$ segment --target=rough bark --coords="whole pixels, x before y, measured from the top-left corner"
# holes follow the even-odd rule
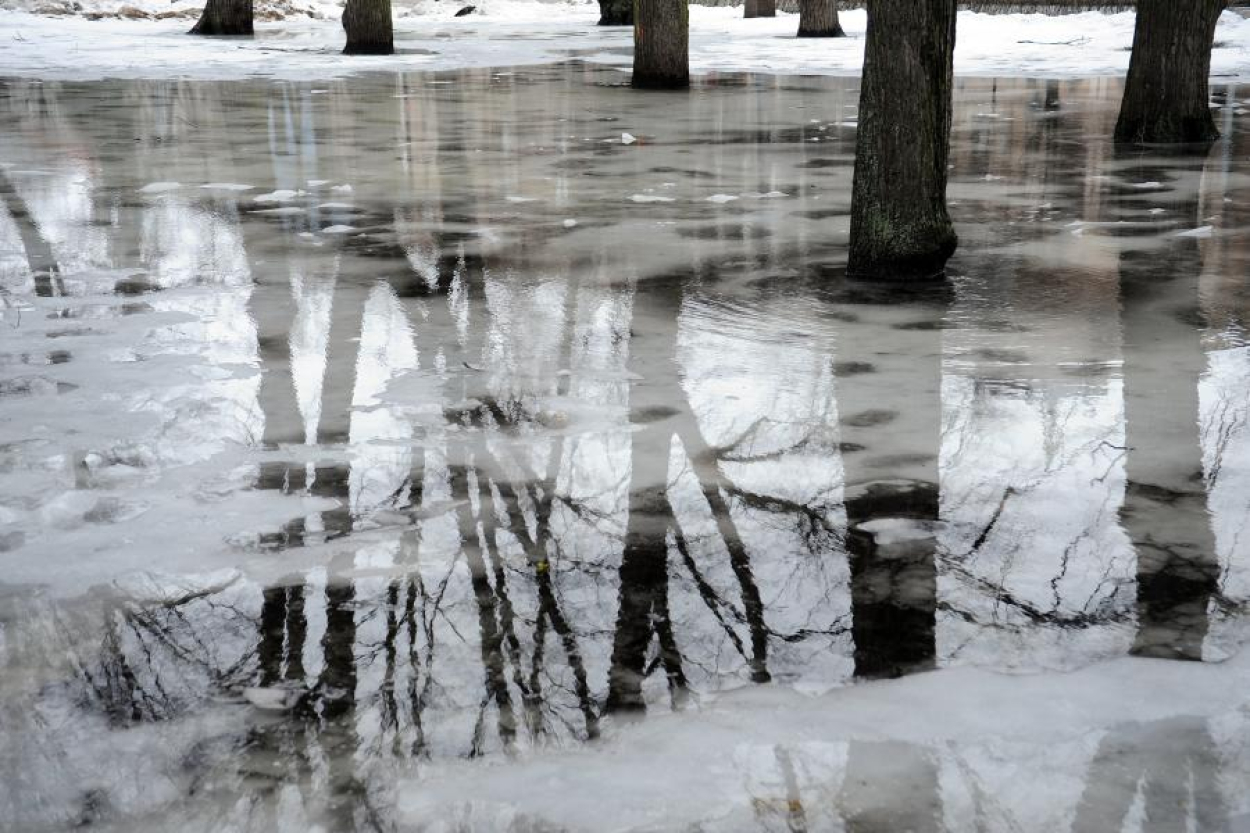
[[[599,4],[601,15],[598,25],[603,26],[632,26],[634,22],[634,5],[633,0],[600,0]]]
[[[853,190],[848,274],[853,277],[880,280],[915,280],[940,277],[958,242],[946,206],[946,193],[956,12],[956,0],[870,0],[861,96]]]
[[[1220,136],[1210,111],[1208,83],[1216,23],[1226,4],[1226,0],[1139,0],[1131,61],[1114,138],[1120,143],[1197,143],[1214,141]]]
[[[840,24],[838,15],[837,0],[800,0],[799,4],[800,18],[797,37],[844,37],[845,33]]]
[[[669,89],[689,87],[689,66],[688,43],[689,29],[687,0],[635,0],[634,41],[635,46],[632,85],[636,88],[652,88]]]
[[[253,34],[253,0],[208,0],[196,25],[191,29],[189,34],[219,36],[229,35],[238,36],[249,36]]]
[[[392,13],[390,0],[347,0],[343,14],[342,21],[346,34],[345,54],[389,55],[394,53]]]
[[[776,17],[776,0],[745,0],[744,5],[744,18],[769,17]]]

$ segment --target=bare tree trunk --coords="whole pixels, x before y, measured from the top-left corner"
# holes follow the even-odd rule
[[[632,85],[636,88],[685,88],[689,86],[689,66],[688,43],[689,28],[687,0],[636,0],[635,7],[634,38],[635,47]]]
[[[191,29],[189,34],[218,36],[223,35],[248,36],[253,35],[253,0],[208,0],[196,25]]]
[[[744,5],[744,18],[769,17],[776,17],[776,0],[745,0]]]
[[[837,0],[799,0],[800,16],[797,37],[844,37],[845,33],[840,24],[838,16]]]
[[[633,0],[600,0],[599,4],[601,15],[598,25],[603,26],[632,26],[634,22],[634,7]]]
[[[946,199],[956,8],[956,0],[870,0],[854,175],[848,276],[871,279],[904,281],[939,277],[958,242],[945,203]]]
[[[1193,143],[1214,141],[1220,136],[1210,111],[1208,83],[1216,23],[1226,4],[1226,0],[1193,0],[1189,2],[1174,0],[1139,0],[1131,61],[1114,138],[1121,143]]]
[[[392,13],[390,0],[347,0],[342,19],[347,38],[344,54],[360,54],[387,55],[394,54]]]

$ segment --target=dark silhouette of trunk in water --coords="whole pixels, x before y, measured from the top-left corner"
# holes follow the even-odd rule
[[[630,419],[637,427],[631,438],[630,502],[625,547],[620,570],[621,597],[609,679],[608,711],[643,709],[641,682],[653,668],[644,661],[653,636],[659,641],[658,663],[664,668],[675,703],[683,701],[687,685],[668,609],[669,551],[687,562],[698,583],[681,528],[668,499],[670,452],[676,435],[710,510],[741,594],[742,618],[749,630],[749,650],[733,631],[728,634],[745,659],[753,682],[767,682],[770,678],[767,663],[769,631],[764,618],[764,607],[744,542],[733,519],[714,451],[703,440],[675,368],[651,373],[630,387]],[[630,359],[640,367],[659,367],[675,361],[683,285],[681,277],[663,277],[646,280],[635,294]],[[713,610],[721,600],[704,597]]]
[[[634,88],[677,89],[689,87],[689,62],[688,49],[689,29],[687,0],[636,0],[634,26],[634,62],[631,83]]]
[[[799,0],[800,19],[797,37],[844,37],[845,33],[839,22],[837,0]]]
[[[634,0],[600,0],[599,4],[601,15],[598,25],[603,26],[632,26],[634,22]]]
[[[1124,251],[1119,258],[1126,435],[1126,491],[1120,519],[1136,550],[1138,627],[1133,654],[1157,658],[1200,661],[1209,623],[1208,608],[1219,587],[1220,568],[1207,500],[1200,421],[1199,382],[1208,365],[1203,343],[1200,283],[1203,267],[1199,240],[1168,236],[1163,249],[1147,247]],[[1197,192],[1177,209],[1182,230],[1201,220]],[[1159,177],[1164,161],[1124,173],[1128,177]]]
[[[342,21],[346,36],[346,43],[343,53],[350,55],[389,55],[394,53],[392,12],[390,0],[347,0],[343,14]]]
[[[1136,7],[1137,18],[1131,60],[1114,139],[1121,143],[1192,143],[1211,142],[1220,137],[1209,106],[1209,81],[1211,54],[1217,21],[1227,4],[1225,0],[1138,0]]]
[[[939,277],[958,243],[946,206],[956,5],[955,0],[870,0],[853,186],[848,274],[854,278],[906,281]]]
[[[842,308],[853,320],[846,323],[838,345],[837,396],[844,469],[847,524],[846,545],[850,566],[855,675],[864,678],[890,678],[934,667],[936,652],[937,556],[936,523],[939,519],[939,454],[941,443],[941,321],[951,294],[945,283],[916,288],[890,288],[869,299],[856,298]],[[872,334],[891,328],[897,341],[888,353],[881,351]],[[907,302],[926,317],[900,323],[895,306]]]
[[[59,268],[50,245],[38,228],[24,201],[18,193],[4,170],[0,168],[0,208],[6,209],[16,224],[27,262],[35,284],[36,295],[42,297],[52,297],[64,294]]]
[[[253,0],[208,0],[198,22],[188,34],[218,36],[253,36]]]

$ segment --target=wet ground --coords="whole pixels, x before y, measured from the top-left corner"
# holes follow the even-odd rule
[[[1220,706],[1206,665],[1237,663],[1250,603],[1250,135],[1243,88],[1214,89],[1224,139],[1208,151],[1117,150],[1108,142],[1120,91],[1115,81],[962,80],[957,91],[949,199],[962,244],[945,284],[903,290],[844,281],[858,79],[709,75],[689,94],[635,94],[614,69],[566,66],[361,77],[329,83],[126,82],[0,83],[0,827],[21,830],[597,829],[983,830],[1233,830],[1250,828],[1250,716],[1242,696]],[[890,699],[912,681],[975,703],[990,683],[969,684],[963,668],[1077,684],[1128,655],[1171,682],[1167,692],[1090,687],[1114,718],[1048,741],[1043,714],[1065,695],[1023,704],[1009,729],[988,710],[978,738],[934,725],[881,741],[879,724],[916,722]],[[816,733],[792,743],[756,724],[707,769],[723,775],[725,796],[646,802],[666,789],[644,765],[570,792],[540,767],[564,754],[627,758],[628,744],[653,743],[652,766],[666,768],[658,724],[676,731],[732,709],[734,697],[778,697]],[[509,809],[489,790],[462,799],[453,785],[531,773]],[[843,727],[818,744],[822,702],[849,691]]]

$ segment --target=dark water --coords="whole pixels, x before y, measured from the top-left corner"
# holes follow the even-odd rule
[[[576,826],[558,788],[514,816],[403,807],[438,773],[517,771],[590,740],[629,744],[631,713],[705,713],[723,692],[754,686],[813,694],[932,669],[964,667],[1043,675],[1090,667],[1127,655],[1171,661],[1177,700],[1164,719],[1124,699],[1121,719],[1079,739],[1043,781],[1027,768],[1044,742],[996,748],[843,742],[824,782],[800,749],[768,751],[781,801],[744,783],[735,815],[708,804],[706,829],[1247,830],[1245,709],[1208,718],[1186,668],[1228,660],[1243,644],[1250,593],[1250,132],[1229,106],[1218,113],[1226,138],[1206,152],[1123,151],[1108,143],[1120,91],[1113,81],[962,80],[957,91],[950,197],[961,244],[946,285],[888,289],[844,282],[857,80],[714,75],[688,95],[637,95],[617,71],[572,65],[298,84],[163,82],[0,85],[0,525],[0,827],[16,829],[556,829]],[[686,829],[659,804],[643,824],[607,813],[598,829]],[[612,808],[619,782],[575,799]],[[1216,104],[1246,99],[1246,90],[1216,88]],[[996,782],[1016,766],[1016,793]]]

